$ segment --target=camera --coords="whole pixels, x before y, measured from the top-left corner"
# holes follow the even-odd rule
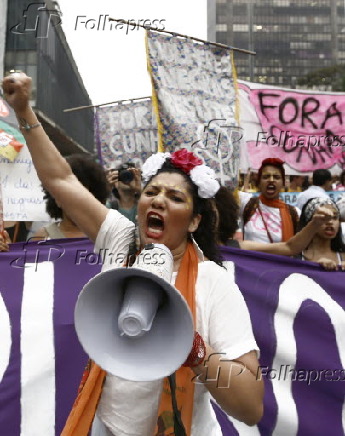
[[[126,184],[128,184],[132,181],[134,180],[134,174],[132,170],[130,170],[135,168],[135,164],[129,162],[122,165],[118,168],[118,180]]]

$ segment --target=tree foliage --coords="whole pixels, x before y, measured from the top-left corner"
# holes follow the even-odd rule
[[[332,66],[323,68],[312,71],[305,76],[298,79],[298,85],[305,87],[312,88],[319,88],[317,87],[327,88],[332,91],[339,92],[345,92],[345,65],[334,65]]]

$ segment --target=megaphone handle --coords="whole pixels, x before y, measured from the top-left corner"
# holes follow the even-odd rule
[[[175,436],[187,436],[186,433],[185,428],[182,421],[180,411],[178,410],[176,396],[176,375],[175,371],[172,375],[168,376],[169,383],[171,392],[172,405],[173,409],[174,427],[174,432]]]

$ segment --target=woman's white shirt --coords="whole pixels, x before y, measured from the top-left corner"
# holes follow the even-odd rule
[[[220,353],[224,353],[224,359],[235,359],[252,350],[258,350],[252,331],[249,313],[243,297],[236,284],[231,273],[211,261],[201,261],[198,265],[198,275],[196,285],[196,306],[197,324],[196,329],[210,346]],[[108,374],[104,386],[97,412],[98,417],[115,435],[132,436],[152,436],[156,424],[157,413],[162,385],[162,381],[146,382],[131,382]],[[97,236],[95,247],[98,251],[107,249],[111,256],[104,256],[105,260],[102,271],[122,266],[120,254],[126,255],[134,234],[134,225],[115,210],[110,210]],[[222,436],[221,430],[210,402],[211,396],[206,388],[201,384],[196,383],[195,387],[192,426],[192,436]],[[172,285],[175,281],[176,274],[172,278]]]

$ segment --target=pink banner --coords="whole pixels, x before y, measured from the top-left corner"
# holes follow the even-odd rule
[[[246,147],[248,163],[251,168],[257,169],[260,165],[262,160],[268,157],[277,157],[282,159],[294,170],[301,172],[310,172],[318,168],[331,168],[336,165],[341,169],[344,164],[344,156],[343,147],[345,143],[345,95],[339,93],[325,94],[263,87],[257,84],[240,84],[241,88],[247,95],[247,101],[243,109],[248,111],[248,106],[252,106],[253,110],[244,115],[244,124],[255,123],[257,127],[247,136]],[[254,90],[251,86],[256,85]],[[242,126],[246,129],[246,125]]]

